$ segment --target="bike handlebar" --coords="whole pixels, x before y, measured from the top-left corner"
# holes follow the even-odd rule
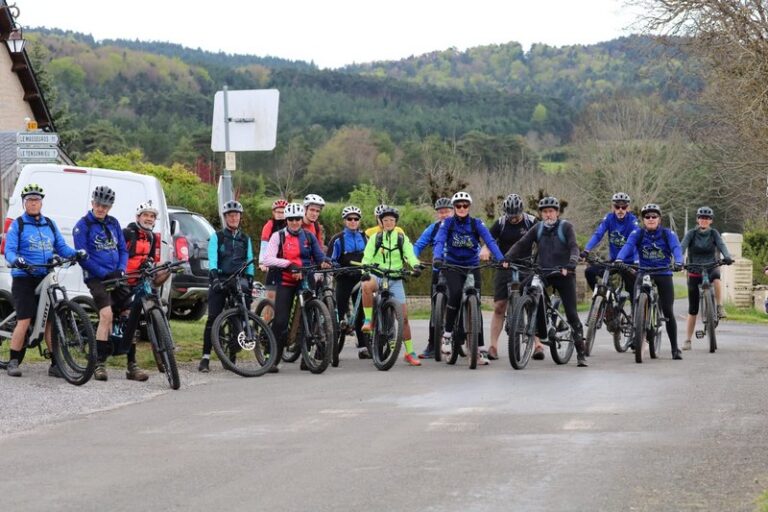
[[[684,267],[686,270],[693,271],[695,273],[707,271],[718,267],[724,265],[726,265],[725,260],[721,259],[707,264],[685,264]]]

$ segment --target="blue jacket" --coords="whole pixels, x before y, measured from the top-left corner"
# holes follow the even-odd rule
[[[638,221],[634,214],[627,212],[624,219],[620,219],[612,211],[605,216],[586,245],[585,250],[590,251],[599,244],[605,234],[608,233],[609,251],[609,257],[610,261],[614,261],[619,253],[626,243],[629,236],[638,226]],[[631,262],[635,261],[635,252],[633,251],[625,261]]]
[[[439,230],[440,225],[442,221],[437,221],[430,224],[423,232],[414,244],[414,252],[418,258],[424,249],[431,245],[434,245],[437,233],[435,230]]]
[[[343,231],[334,241],[332,248],[331,261],[335,264],[344,266],[346,264],[343,260],[341,237],[343,237],[344,247],[344,254],[358,253],[361,260],[367,241],[363,232],[358,230],[351,230],[345,227]]]
[[[496,261],[502,261],[504,257],[487,228],[481,220],[469,216],[461,218],[454,215],[443,222],[435,238],[434,247],[434,260],[443,260],[451,264],[466,266],[474,266],[479,264],[480,238],[484,241]],[[476,224],[474,230],[470,221]]]
[[[253,248],[251,238],[245,234],[242,230],[238,229],[234,232],[226,227],[226,231],[220,230],[213,233],[209,238],[208,249],[209,270],[218,272],[226,275],[230,275],[236,271],[242,264],[253,259]],[[253,277],[255,269],[254,264],[250,263],[245,270],[246,275]],[[223,257],[220,262],[219,256],[220,242],[219,238],[222,233],[221,242],[221,253]]]
[[[671,229],[660,227],[653,231],[648,231],[643,228],[638,228],[631,233],[625,245],[616,257],[625,262],[631,251],[639,249],[639,266],[644,267],[659,267],[670,266],[673,262],[683,263],[683,256],[682,249],[676,234]],[[653,275],[672,275],[672,270],[652,272]]]
[[[125,271],[129,255],[122,230],[116,218],[108,215],[103,222],[98,220],[90,210],[86,215],[79,220],[73,230],[73,237],[76,250],[84,249],[89,257],[80,263],[84,271],[83,275],[86,282],[92,279],[104,279],[107,274],[118,270]]]
[[[25,213],[21,217],[24,227],[19,235],[18,219],[13,221],[6,236],[5,257],[9,264],[14,264],[19,257],[23,257],[26,262],[31,265],[47,264],[55,254],[67,258],[73,257],[77,252],[67,245],[58,228],[52,220],[48,223],[45,217],[41,216],[37,220]],[[14,268],[11,273],[12,277],[43,276],[48,272],[43,268],[32,268],[28,271]]]

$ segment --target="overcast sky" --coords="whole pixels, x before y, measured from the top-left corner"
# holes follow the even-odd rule
[[[22,26],[59,28],[92,34],[97,40],[119,38],[149,41],[167,41],[205,50],[278,57],[296,60],[313,61],[319,66],[333,68],[353,63],[399,59],[432,51],[518,41],[527,50],[531,44],[539,42],[557,46],[572,44],[590,44],[629,34],[634,17],[620,0],[476,0],[458,2],[450,0],[363,0],[351,1],[329,0],[292,0],[253,1],[217,0],[211,3],[192,0],[121,1],[63,0],[8,0],[20,8],[21,13],[17,21]]]

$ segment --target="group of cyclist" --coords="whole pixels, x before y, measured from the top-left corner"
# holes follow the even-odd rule
[[[376,225],[362,231],[363,211],[352,204],[342,208],[343,230],[327,240],[319,219],[326,202],[317,194],[308,194],[302,203],[289,203],[281,198],[272,204],[272,217],[262,229],[257,266],[266,273],[267,294],[275,303],[272,329],[277,340],[277,362],[287,344],[291,307],[302,279],[300,269],[312,266],[320,268],[349,267],[358,263],[387,271],[403,271],[407,265],[416,276],[425,268],[418,258],[432,246],[432,285],[444,279],[448,298],[443,339],[434,340],[432,328],[424,352],[416,355],[407,314],[405,290],[401,279],[391,279],[389,291],[402,306],[405,361],[415,367],[438,350],[447,355],[453,350],[454,327],[467,273],[458,268],[473,267],[474,283],[480,294],[480,261],[496,260],[490,343],[486,352],[481,334],[476,361],[483,366],[498,358],[498,341],[504,322],[511,273],[508,267],[526,259],[541,269],[549,269],[545,282],[558,292],[573,334],[578,366],[587,366],[582,324],[577,313],[575,270],[580,259],[587,259],[607,234],[608,260],[623,279],[626,290],[634,290],[637,270],[647,269],[658,289],[659,303],[664,316],[673,359],[682,359],[673,309],[674,294],[672,271],[683,270],[683,251],[687,249],[689,264],[712,263],[719,253],[726,265],[733,262],[719,233],[712,227],[713,209],[702,206],[697,212],[697,227],[687,232],[681,244],[673,231],[661,225],[661,207],[652,203],[641,207],[639,220],[630,212],[630,196],[620,192],[611,197],[611,207],[582,251],[578,250],[573,224],[560,218],[560,203],[556,197],[544,197],[538,202],[539,220],[525,212],[523,200],[518,194],[509,194],[502,203],[503,214],[488,229],[481,219],[471,216],[472,197],[463,191],[438,199],[434,205],[436,218],[413,244],[398,223],[400,215],[396,208],[383,204],[375,208]],[[114,319],[126,312],[131,282],[123,284],[125,275],[147,267],[159,258],[158,238],[153,231],[158,212],[149,201],[136,208],[136,219],[124,229],[109,213],[115,201],[115,192],[104,184],[93,189],[91,208],[73,229],[74,249],[66,243],[54,221],[42,215],[43,188],[31,183],[21,191],[24,213],[11,226],[6,236],[5,257],[12,269],[12,292],[18,320],[10,344],[9,376],[20,376],[25,334],[36,309],[35,289],[47,272],[42,265],[55,255],[78,260],[98,313],[96,380],[107,381],[106,360],[119,352],[110,340]],[[255,272],[253,243],[241,227],[244,206],[236,200],[223,204],[224,226],[210,237],[208,248],[210,279],[207,320],[203,337],[203,354],[197,370],[209,372],[212,324],[224,307],[228,292],[222,284],[244,267],[243,277],[238,283],[250,299]],[[362,280],[363,333],[371,330],[373,300],[380,278],[355,270],[337,275],[335,289],[338,318],[345,318],[354,286]],[[689,314],[683,350],[689,350],[699,304],[698,288],[702,275],[688,272]],[[144,381],[149,377],[136,363],[135,344],[128,347],[126,379]],[[718,314],[724,316],[721,304],[719,273],[715,267],[708,276],[715,286]],[[533,359],[545,358],[540,338],[546,336],[546,326],[538,326]],[[585,272],[591,289],[602,271],[600,263],[591,263]],[[361,359],[369,358],[368,348],[358,336],[358,354]],[[169,277],[167,273],[154,277],[156,287]],[[48,375],[61,377],[59,370],[52,364]],[[46,328],[46,342],[50,344],[50,328]],[[523,281],[530,275],[521,267]]]

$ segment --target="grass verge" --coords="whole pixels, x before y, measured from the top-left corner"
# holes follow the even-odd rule
[[[756,507],[756,512],[768,512],[768,490],[766,490],[756,501],[757,509]]]
[[[761,324],[765,325],[768,324],[768,315],[765,314],[758,311],[753,308],[738,308],[730,304],[726,304],[725,309],[728,316],[726,321],[730,321],[754,324]]]

